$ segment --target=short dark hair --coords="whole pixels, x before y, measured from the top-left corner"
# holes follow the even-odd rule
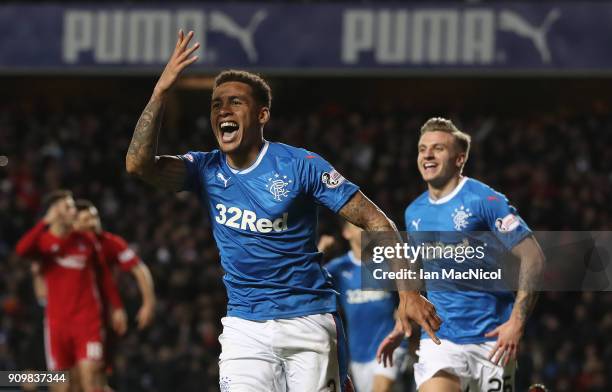
[[[95,205],[90,200],[84,199],[79,199],[75,201],[75,205],[78,212],[79,211],[87,210],[93,207],[95,208]]]
[[[69,197],[73,197],[73,193],[71,191],[62,189],[58,189],[50,192],[43,197],[42,203],[42,207],[45,212],[54,204],[58,201],[65,198]]]
[[[239,82],[244,83],[250,86],[253,92],[253,96],[256,102],[260,105],[271,109],[272,97],[271,89],[269,85],[260,75],[246,71],[229,69],[231,70],[226,70],[217,75],[214,82],[214,89],[224,83],[231,82]]]

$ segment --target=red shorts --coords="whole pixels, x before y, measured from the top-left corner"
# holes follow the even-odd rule
[[[87,320],[89,321],[73,320],[67,320],[59,322],[50,322],[45,319],[45,350],[48,370],[53,371],[66,370],[72,368],[81,360],[89,360],[100,361],[104,359],[104,332],[100,320]]]

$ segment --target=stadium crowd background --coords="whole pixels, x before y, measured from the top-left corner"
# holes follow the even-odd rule
[[[0,154],[9,157],[0,161],[0,369],[44,369],[41,311],[33,295],[29,263],[14,256],[13,249],[18,237],[40,217],[40,198],[51,189],[66,188],[97,203],[106,229],[126,238],[152,270],[158,298],[157,314],[153,326],[141,333],[132,327],[119,346],[112,383],[120,391],[217,391],[220,318],[225,314],[225,294],[216,250],[207,219],[194,196],[181,193],[174,196],[155,191],[124,174],[124,157],[136,120],[150,92],[151,79],[21,78],[3,78],[8,94],[0,99]],[[359,185],[401,228],[405,206],[425,189],[415,167],[418,127],[433,114],[448,116],[475,138],[465,173],[504,192],[534,230],[612,230],[612,107],[606,95],[597,100],[585,86],[609,92],[609,82],[578,82],[570,89],[562,82],[512,81],[411,81],[297,80],[281,78],[273,80],[274,99],[271,122],[265,129],[265,138],[307,148],[325,156],[339,171]],[[519,392],[531,382],[546,382],[554,391],[599,392],[611,390],[612,358],[612,292],[587,293],[543,293],[523,339],[519,364]],[[160,153],[182,153],[192,149],[207,151],[216,145],[208,124],[208,91],[178,91],[168,106],[160,142]],[[132,278],[120,276],[123,297],[132,320],[140,299]],[[323,211],[320,232],[337,234],[336,221]]]

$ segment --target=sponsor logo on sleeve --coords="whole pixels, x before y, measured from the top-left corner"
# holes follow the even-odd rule
[[[135,254],[133,250],[129,248],[127,248],[118,255],[118,259],[121,263],[125,263],[131,260],[135,257]]]
[[[324,172],[322,175],[321,180],[326,187],[332,189],[336,188],[342,184],[345,180],[345,178],[339,173],[334,169],[332,171],[328,172]]]
[[[512,214],[508,214],[503,218],[498,218],[495,222],[496,227],[499,232],[504,233],[510,232],[514,230],[518,227],[520,223],[519,219],[516,215]]]

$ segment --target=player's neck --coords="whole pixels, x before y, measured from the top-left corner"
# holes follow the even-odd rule
[[[238,151],[234,153],[227,153],[227,164],[233,169],[237,170],[241,170],[245,169],[249,167],[256,161],[259,154],[264,144],[263,138],[256,143],[246,151]]]
[[[352,243],[350,245],[351,251],[355,260],[360,261],[361,261],[361,248],[360,244]]]
[[[61,238],[65,237],[69,234],[71,230],[70,226],[67,226],[63,224],[58,223],[54,223],[49,226],[49,232],[55,236]]]
[[[431,183],[428,183],[428,187],[429,197],[433,200],[438,200],[448,195],[459,186],[460,183],[463,178],[464,177],[459,174],[452,177],[447,182],[440,186],[437,186]]]

